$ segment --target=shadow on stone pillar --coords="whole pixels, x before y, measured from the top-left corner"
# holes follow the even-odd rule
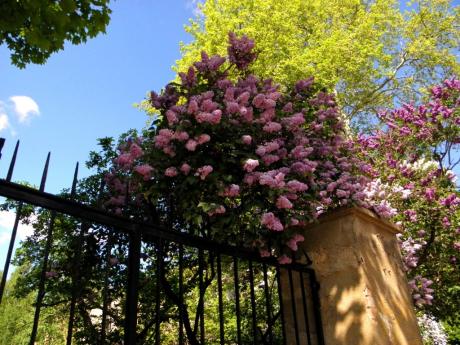
[[[380,219],[370,211],[358,207],[339,210],[320,218],[320,222],[306,229],[304,234],[305,240],[299,250],[305,250],[313,262],[312,267],[315,271],[320,286],[319,293],[320,307],[325,345],[422,345],[422,342],[405,274],[402,267],[401,257],[396,237],[399,229],[390,223]],[[305,316],[315,319],[313,305],[309,305],[306,313],[303,307],[302,283],[298,272],[281,269],[281,283],[287,345],[305,344],[317,345],[316,328],[310,329],[311,339],[307,339]],[[309,301],[313,300],[309,296],[313,292],[308,274],[303,275],[304,293]],[[297,320],[297,337],[295,330]],[[291,289],[290,278],[293,283]]]

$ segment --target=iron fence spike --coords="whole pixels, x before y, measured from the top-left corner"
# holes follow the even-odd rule
[[[8,171],[6,179],[7,181],[11,181],[14,168],[17,156],[19,146],[20,142],[21,141],[17,140],[13,154]]]
[[[72,199],[75,198],[76,194],[76,189],[78,177],[79,163],[80,162],[77,162],[75,168],[74,173],[71,190],[71,197]]]
[[[44,168],[41,181],[39,190],[40,192],[44,192],[46,182],[48,171],[49,164],[51,152],[48,152],[48,153]]]

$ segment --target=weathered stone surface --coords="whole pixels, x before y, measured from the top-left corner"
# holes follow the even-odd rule
[[[303,247],[311,257],[320,287],[321,312],[326,345],[421,345],[422,343],[405,275],[402,269],[401,257],[395,234],[399,231],[395,226],[380,219],[368,210],[352,208],[338,211],[322,218],[320,223],[306,229]],[[283,302],[286,312],[286,330],[289,344],[295,344],[291,297],[289,293],[288,275],[285,270],[282,274]],[[299,284],[294,284],[296,305],[301,306]],[[299,307],[296,311],[300,326],[304,318],[304,313]],[[304,338],[305,330],[301,329],[301,337]]]

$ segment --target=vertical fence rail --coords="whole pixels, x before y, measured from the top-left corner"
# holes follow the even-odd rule
[[[54,254],[53,244],[60,239],[53,236],[58,223],[58,215],[70,216],[77,226],[72,232],[70,254],[73,267],[69,267],[70,293],[68,304],[69,310],[65,343],[71,345],[79,325],[76,321],[81,286],[86,282],[82,275],[82,261],[90,247],[85,247],[85,236],[91,237],[91,227],[103,225],[99,244],[102,248],[98,265],[103,269],[98,286],[102,286],[102,315],[100,319],[100,332],[93,343],[104,345],[112,341],[112,331],[120,332],[124,344],[141,345],[145,341],[160,345],[164,337],[168,339],[168,334],[162,334],[162,330],[174,329],[177,343],[198,345],[213,344],[266,344],[303,345],[324,344],[318,292],[319,287],[314,271],[306,265],[293,265],[281,266],[273,259],[263,259],[256,253],[245,249],[225,245],[205,239],[166,229],[154,225],[113,216],[100,208],[104,187],[102,181],[96,202],[98,206],[94,208],[77,203],[78,163],[75,168],[69,199],[45,193],[50,157],[48,153],[38,191],[11,182],[19,146],[17,141],[5,181],[0,179],[0,196],[4,196],[17,203],[15,219],[0,287],[0,304],[2,299],[17,233],[24,205],[41,206],[41,212],[49,212],[43,244],[33,323],[29,344],[33,345],[37,341],[41,310],[48,300],[44,300]],[[144,312],[140,302],[139,278],[146,266],[140,262],[144,246],[150,246],[155,252],[150,274],[144,274],[155,282],[151,310],[150,331],[145,329],[137,333],[138,323],[146,320],[137,316]],[[124,238],[128,240],[126,265],[127,271],[125,293],[109,296],[115,287],[110,275],[115,271],[111,259],[112,252],[125,248]],[[293,338],[287,341],[286,319],[293,319]],[[111,327],[116,318],[108,312],[120,314],[122,322],[119,326]],[[189,279],[192,275],[196,285],[191,286]],[[208,298],[215,298],[214,304],[208,302]],[[0,140],[0,156],[4,141]],[[281,270],[286,281],[281,281]],[[300,285],[294,289],[297,279]],[[121,233],[126,237],[115,237]],[[299,334],[305,330],[306,336]]]
[[[133,233],[130,235],[129,244],[128,270],[127,294],[125,312],[125,331],[124,343],[136,345],[137,314],[139,277],[141,246],[141,237],[139,233]]]

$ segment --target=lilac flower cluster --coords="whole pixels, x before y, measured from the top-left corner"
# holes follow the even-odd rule
[[[448,340],[447,335],[441,323],[437,321],[434,317],[428,314],[423,314],[417,318],[418,322],[421,332],[423,340],[425,344],[440,345],[448,345]]]

